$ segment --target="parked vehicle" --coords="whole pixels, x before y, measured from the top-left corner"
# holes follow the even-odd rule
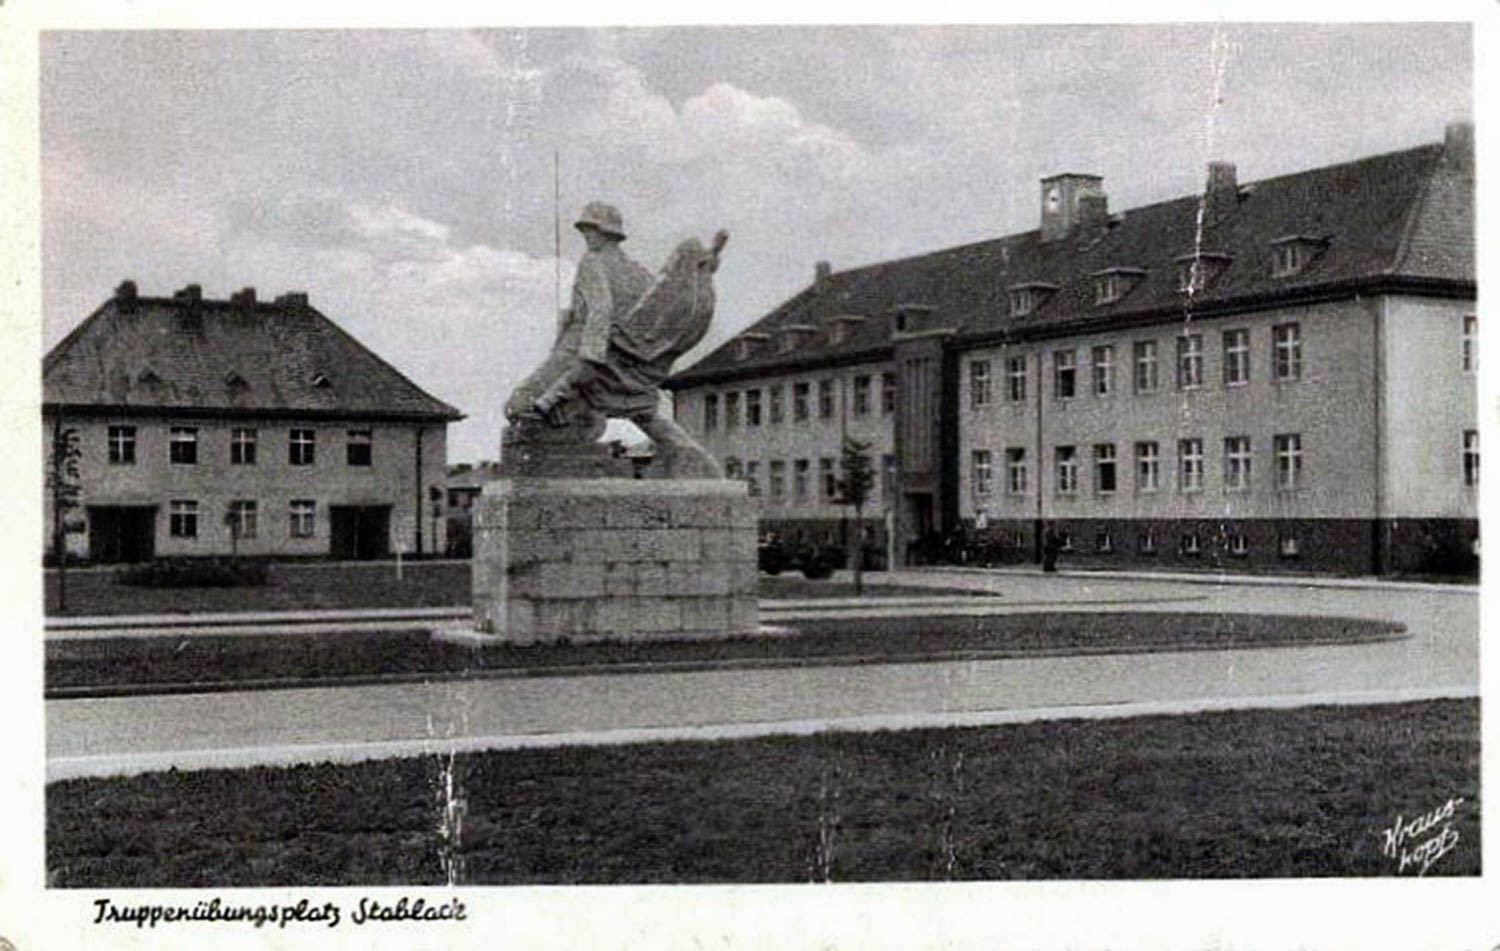
[[[828,578],[846,560],[844,552],[837,548],[803,543],[787,543],[775,538],[761,539],[758,549],[758,559],[760,570],[775,576],[783,571],[801,571],[807,579],[816,580]]]

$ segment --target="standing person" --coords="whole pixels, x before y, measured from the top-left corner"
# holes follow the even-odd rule
[[[1043,538],[1043,572],[1055,572],[1056,570],[1058,556],[1062,548],[1062,539],[1050,524],[1044,531]]]

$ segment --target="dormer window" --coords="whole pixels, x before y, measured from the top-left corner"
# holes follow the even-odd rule
[[[233,389],[247,387],[248,385],[247,381],[236,371],[231,370],[224,376],[224,382],[227,387]]]
[[[326,374],[320,372],[313,375],[310,382],[314,388],[325,389],[331,388],[331,381]]]
[[[843,314],[831,318],[828,325],[827,334],[830,345],[838,345],[847,341],[851,335],[853,328],[865,320],[864,316],[852,314]]]
[[[1030,315],[1058,290],[1057,285],[1040,282],[1027,282],[1013,285],[1009,289],[1009,300],[1011,317],[1021,317]]]
[[[137,375],[137,383],[141,385],[151,386],[161,383],[160,377],[150,368],[145,368]]]
[[[1096,305],[1104,305],[1116,302],[1126,296],[1144,276],[1145,271],[1136,268],[1114,267],[1097,272],[1093,275],[1094,281],[1094,297]]]
[[[742,361],[752,358],[759,350],[761,345],[769,339],[769,335],[756,332],[747,332],[738,339],[735,346],[735,358]]]
[[[1210,252],[1188,253],[1177,258],[1177,292],[1187,294],[1199,294],[1222,272],[1232,258],[1228,255]]]
[[[1273,257],[1272,277],[1282,277],[1297,274],[1327,245],[1327,239],[1306,235],[1292,235],[1272,240]]]

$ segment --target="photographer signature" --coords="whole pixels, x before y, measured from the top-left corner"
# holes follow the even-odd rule
[[[1460,840],[1460,835],[1453,827],[1452,821],[1458,808],[1466,800],[1462,797],[1451,797],[1443,804],[1425,813],[1406,819],[1398,814],[1392,824],[1378,833],[1382,838],[1382,852],[1387,858],[1398,861],[1398,874],[1404,873],[1411,867],[1419,875],[1424,875],[1436,862],[1455,848]]]

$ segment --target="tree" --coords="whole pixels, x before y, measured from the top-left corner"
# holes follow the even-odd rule
[[[68,531],[67,516],[70,511],[78,507],[81,490],[78,460],[81,453],[78,443],[78,431],[72,427],[64,427],[61,413],[54,418],[50,459],[47,476],[47,488],[51,498],[53,527],[52,552],[58,571],[59,592],[58,612],[66,609],[66,566],[67,560],[66,535]]]
[[[862,510],[869,500],[873,489],[875,476],[869,452],[871,443],[846,436],[841,447],[840,467],[843,473],[838,485],[839,493],[838,502],[855,509],[856,530],[852,533],[844,532],[849,548],[849,559],[852,565],[855,590],[857,595],[863,593],[862,574],[864,524]]]

